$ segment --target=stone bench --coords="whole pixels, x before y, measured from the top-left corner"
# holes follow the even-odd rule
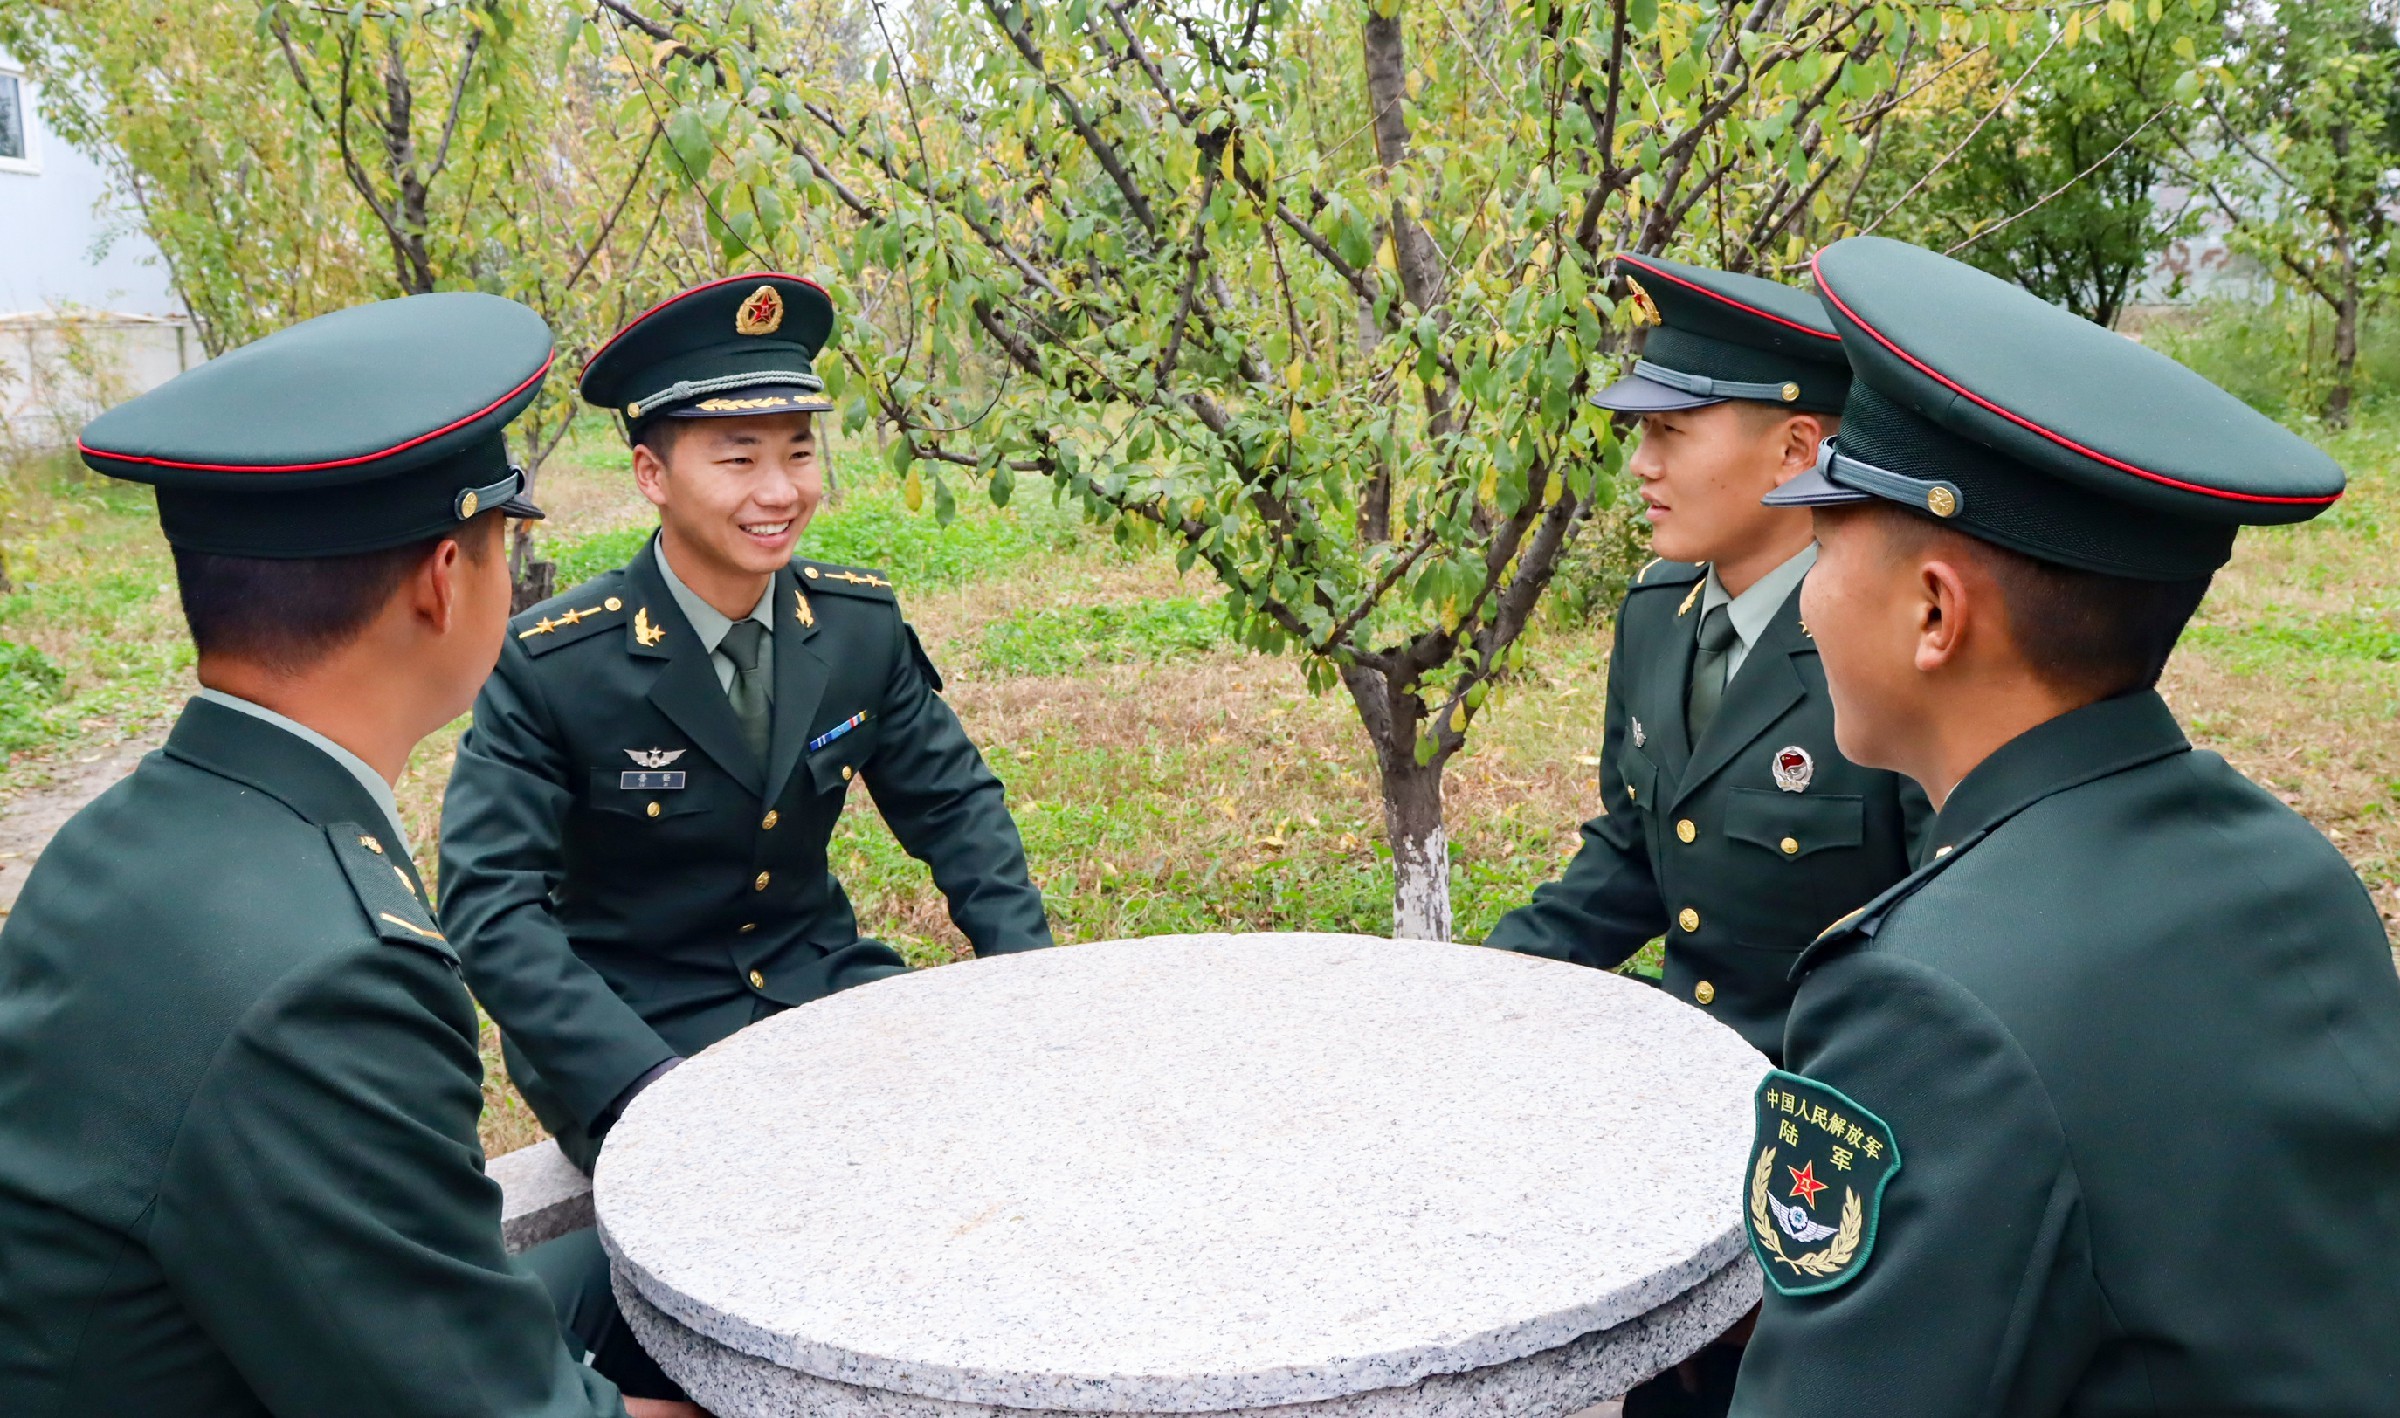
[[[546,1140],[488,1160],[487,1173],[500,1185],[503,1195],[502,1229],[506,1250],[514,1255],[542,1242],[595,1225],[591,1181],[564,1157],[552,1140]]]

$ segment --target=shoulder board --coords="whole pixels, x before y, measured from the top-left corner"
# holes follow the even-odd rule
[[[1706,565],[1653,559],[1633,578],[1631,590],[1640,590],[1666,586],[1683,586],[1703,578],[1706,573]]]
[[[606,629],[623,625],[629,610],[621,594],[622,572],[609,572],[512,618],[509,628],[510,637],[528,653],[538,656]]]
[[[358,899],[368,926],[383,940],[434,953],[456,969],[458,957],[414,889],[401,866],[390,856],[398,845],[386,843],[379,834],[356,823],[336,823],[325,828],[330,844]]]
[[[1849,946],[1871,939],[1879,932],[1886,916],[1956,862],[1969,849],[1976,845],[1986,833],[1979,833],[1954,846],[1937,846],[1932,857],[1872,900],[1826,926],[1795,962],[1794,976]]]
[[[821,592],[854,596],[887,602],[896,601],[896,592],[892,581],[878,571],[861,568],[847,567],[795,558],[793,564],[804,591],[813,594]]]

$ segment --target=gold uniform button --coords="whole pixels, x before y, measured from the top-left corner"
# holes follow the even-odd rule
[[[739,928],[739,933],[744,934],[748,934],[754,932],[756,928],[756,922],[745,922]]]
[[[662,811],[660,803],[656,801],[652,801],[647,804],[645,811],[648,817],[655,818],[659,817]]]
[[[748,974],[748,979],[753,988],[763,989],[766,982],[762,972],[753,968]]]
[[[811,579],[818,579],[820,573],[816,567],[811,566],[803,568],[803,572],[806,578]]]
[[[1676,824],[1675,831],[1679,840],[1686,844],[1694,843],[1697,835],[1696,825],[1690,819],[1681,819]]]
[[[779,823],[779,811],[770,809],[762,820],[762,830],[773,830]]]
[[[621,610],[623,602],[620,598],[612,596],[605,599],[603,605],[605,610],[612,612]]]
[[[1688,933],[1695,933],[1700,927],[1700,918],[1698,913],[1694,908],[1686,907],[1681,910],[1678,916],[1678,923],[1683,930]]]
[[[754,891],[764,891],[770,883],[770,873],[762,870],[754,879],[753,885]]]
[[[852,780],[854,773],[853,768],[849,765],[844,765],[840,771],[840,776],[844,782]]]
[[[1716,996],[1716,990],[1711,981],[1703,980],[1695,986],[1694,995],[1696,1002],[1702,1005],[1711,1004]]]
[[[1779,845],[1782,852],[1788,856],[1797,855],[1800,849],[1799,843],[1794,838],[1787,836],[1782,838]]]

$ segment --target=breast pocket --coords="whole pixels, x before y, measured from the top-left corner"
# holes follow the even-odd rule
[[[690,771],[626,771],[596,768],[591,771],[588,804],[596,812],[664,822],[704,812],[706,806],[692,790]]]
[[[879,739],[878,727],[872,717],[862,717],[837,733],[829,729],[812,741],[806,756],[806,767],[817,792],[821,794],[839,794],[862,773]]]
[[[1634,806],[1645,811],[1650,810],[1655,800],[1658,778],[1656,766],[1643,751],[1627,744],[1620,747],[1617,771]]]
[[[1860,847],[1864,841],[1864,799],[1855,795],[1804,795],[1775,790],[1733,788],[1726,806],[1725,831],[1729,838],[1759,847],[1784,860],[1798,860],[1823,851]]]

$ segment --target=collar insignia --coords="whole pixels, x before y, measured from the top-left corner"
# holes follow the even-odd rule
[[[1699,600],[1705,585],[1705,579],[1694,582],[1690,591],[1678,608],[1676,614],[1678,618],[1688,613]]]
[[[637,642],[644,647],[655,646],[663,640],[666,631],[651,622],[648,617],[646,607],[641,607],[637,612],[634,626]]]
[[[737,334],[745,336],[762,336],[774,333],[779,329],[784,317],[784,303],[780,292],[770,285],[760,285],[742,304],[737,313],[735,325]]]
[[[648,750],[630,749],[624,750],[636,764],[646,769],[663,769],[685,755],[686,749],[666,750],[653,748]]]
[[[804,591],[795,588],[796,606],[796,617],[801,626],[813,628],[816,622],[813,610]]]

